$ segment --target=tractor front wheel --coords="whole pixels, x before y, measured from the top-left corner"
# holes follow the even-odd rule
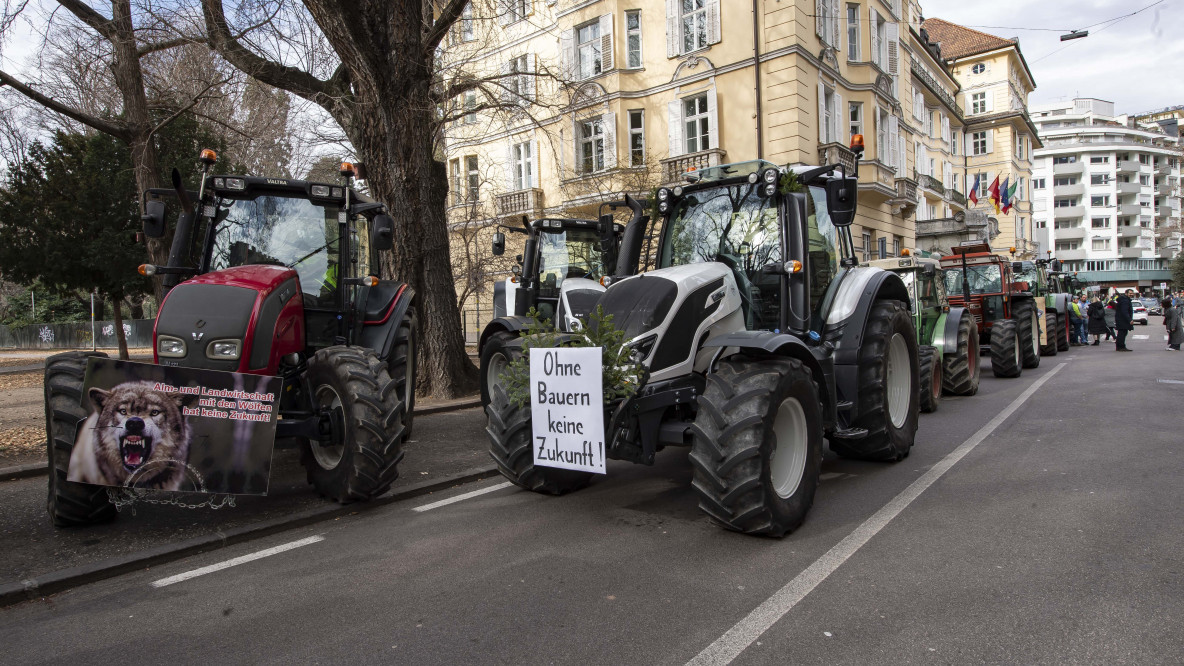
[[[717,371],[709,374],[705,392],[698,398],[699,409],[692,428],[693,440],[690,458],[693,470],[693,486],[699,498],[699,507],[728,529],[751,534],[781,537],[800,526],[812,505],[820,476],[822,443],[822,419],[816,388],[810,371],[796,358],[762,359],[733,356],[720,361]]]
[[[943,365],[939,360],[936,348],[929,346],[920,346],[918,350],[919,365],[920,411],[924,413],[931,413],[936,411],[940,405],[943,383],[942,373]]]
[[[1039,326],[1038,313],[1035,302],[1028,299],[1013,302],[1013,318],[1016,322],[1018,336],[1020,341],[1022,365],[1025,369],[1038,367],[1040,362]]]
[[[313,407],[329,416],[329,433],[325,440],[305,440],[302,458],[309,481],[320,493],[340,503],[369,500],[384,494],[398,476],[397,464],[402,460],[406,430],[403,419],[405,406],[401,398],[398,382],[391,377],[387,367],[372,350],[356,347],[335,346],[319,350],[308,363],[308,384],[311,388]]]
[[[976,394],[979,388],[981,374],[980,353],[980,340],[977,326],[972,314],[964,311],[959,321],[956,353],[946,354],[943,359],[943,389],[946,394],[970,396]]]
[[[47,510],[55,526],[81,526],[111,521],[116,517],[116,508],[109,500],[106,487],[67,481],[68,468],[79,425],[88,415],[81,406],[82,388],[89,357],[107,358],[107,354],[94,352],[68,352],[52,356],[45,361],[44,392],[48,458],[49,462]]]
[[[418,331],[416,311],[410,307],[403,320],[398,327],[388,363],[388,371],[392,379],[396,381],[399,396],[404,405],[403,422],[405,440],[410,440],[412,435],[415,399],[417,338]]]
[[[1021,341],[1016,325],[1022,323],[1014,320],[1000,320],[993,323],[990,337],[991,349],[992,371],[996,377],[1009,378],[1021,376],[1023,366],[1022,361]],[[1026,325],[1026,321],[1021,324]]]
[[[489,406],[494,392],[493,387],[499,376],[509,363],[510,354],[507,345],[515,339],[514,335],[504,330],[491,335],[483,345],[480,356],[480,372],[481,398],[483,406]]]
[[[1058,320],[1061,327],[1058,331],[1056,342],[1057,351],[1068,351],[1070,348],[1070,338],[1072,337],[1070,331],[1071,323],[1068,314],[1068,310],[1063,314],[1057,314]],[[1072,307],[1071,302],[1068,307]]]

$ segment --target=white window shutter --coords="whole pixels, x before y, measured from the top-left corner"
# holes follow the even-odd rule
[[[714,44],[719,43],[722,39],[721,21],[720,4],[720,0],[708,0],[707,11],[708,44]]]
[[[837,87],[834,94],[834,109],[832,115],[832,128],[831,135],[836,142],[843,143],[845,134],[843,130],[845,124],[844,120],[848,117],[844,113],[843,100]]]
[[[666,22],[667,54],[668,58],[678,57],[681,53],[682,41],[681,37],[679,0],[666,0]]]
[[[816,0],[815,14],[816,22],[816,33],[824,42],[827,41],[827,32],[825,16],[828,0]]]
[[[682,115],[682,101],[676,99],[668,104],[668,141],[669,157],[675,157],[684,154],[683,140]]]
[[[871,40],[872,60],[873,64],[883,69],[884,65],[881,59],[881,41],[878,26],[878,13],[875,9],[869,8],[869,23]]]
[[[992,90],[988,89],[985,95],[986,108],[986,112],[990,113],[993,109],[993,99],[994,95]]]
[[[830,5],[830,10],[829,19],[832,32],[832,36],[830,44],[837,49],[841,48],[840,4],[839,0],[831,0]]]
[[[903,157],[903,149],[899,147],[900,140],[899,129],[899,119],[895,116],[891,116],[889,120],[889,137],[890,151],[889,164],[894,167],[899,167],[900,161]]]
[[[567,29],[562,32],[560,36],[561,63],[564,77],[570,81],[576,79],[576,69],[574,45],[574,29]]]
[[[973,151],[973,137],[974,133],[968,132],[964,134],[965,148],[964,155],[970,156],[974,154]]]
[[[530,187],[535,188],[539,187],[539,173],[541,166],[541,157],[539,153],[538,144],[538,140],[530,140],[530,145],[532,165]]]
[[[602,71],[609,71],[614,69],[613,34],[613,14],[601,15],[599,22],[600,25],[601,43]]]
[[[604,161],[606,169],[611,169],[617,167],[616,133],[615,114],[611,113],[606,113],[601,116],[602,129],[604,136]]]
[[[951,132],[950,120],[943,112],[941,120],[941,137],[944,141],[949,142],[951,141]]]
[[[888,59],[887,66],[888,72],[893,78],[894,95],[899,97],[897,91],[899,87],[898,81],[899,77],[899,25],[895,23],[891,23],[886,26],[887,50],[887,55]]]
[[[986,132],[986,151],[988,154],[993,152],[993,135],[994,131],[989,128]]]
[[[709,128],[708,140],[710,149],[717,149],[720,147],[718,138],[719,134],[719,123],[717,109],[717,93],[715,87],[707,91],[707,108]]]
[[[827,142],[826,129],[824,125],[825,111],[825,87],[823,83],[819,82],[817,86],[818,114],[818,140],[820,144]]]

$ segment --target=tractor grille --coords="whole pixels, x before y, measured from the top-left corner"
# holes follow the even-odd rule
[[[656,327],[666,318],[677,296],[677,285],[672,281],[660,277],[642,276],[611,285],[599,298],[598,305],[602,306],[605,315],[613,315],[614,326],[625,333],[624,338],[628,340]]]
[[[237,286],[201,284],[181,284],[171,290],[157,317],[156,336],[166,335],[181,339],[186,344],[186,355],[181,358],[159,358],[165,364],[229,371],[237,371],[240,361],[216,360],[206,357],[206,345],[216,340],[233,339],[244,340],[258,292]]]

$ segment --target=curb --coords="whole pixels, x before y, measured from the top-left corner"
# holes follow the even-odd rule
[[[52,572],[29,579],[0,584],[0,608],[120,575],[127,572],[165,563],[195,554],[213,550],[265,536],[335,518],[363,512],[440,490],[498,475],[496,467],[466,469],[443,479],[413,484],[393,494],[362,504],[341,505],[329,504],[281,518],[273,519],[191,539],[175,544],[148,549],[138,553]]]
[[[31,463],[17,466],[0,468],[0,482],[9,481],[29,477],[43,475],[48,472],[48,463]],[[479,397],[475,397],[428,406],[421,409],[415,409],[413,414],[420,416],[458,411],[481,406],[481,401]]]

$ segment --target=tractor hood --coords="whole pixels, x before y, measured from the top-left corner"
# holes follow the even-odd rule
[[[294,270],[282,266],[252,265],[219,270],[198,276],[171,289],[159,309],[154,332],[154,357],[158,364],[260,374],[275,374],[280,356],[304,348],[303,306],[298,278]],[[233,354],[220,354],[218,350],[226,351],[232,346],[236,349]]]

